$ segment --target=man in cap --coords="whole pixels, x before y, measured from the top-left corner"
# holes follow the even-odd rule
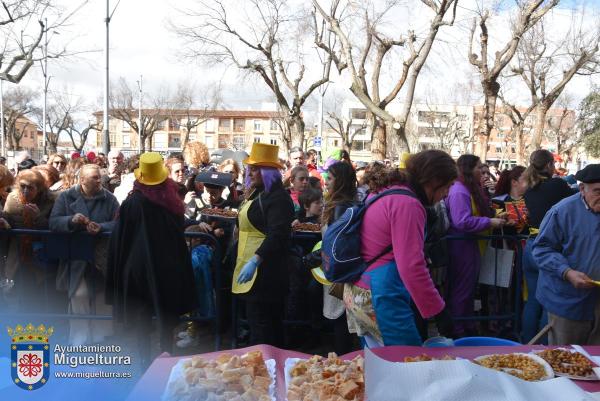
[[[551,327],[549,334],[549,345],[568,344],[581,344],[600,345],[600,295],[599,290],[593,280],[600,280],[600,164],[592,164],[577,173],[575,177],[580,183],[580,192],[565,199],[557,204],[545,215],[540,228],[540,232],[534,243],[533,256],[540,269],[537,291],[537,298],[548,311],[548,320]]]

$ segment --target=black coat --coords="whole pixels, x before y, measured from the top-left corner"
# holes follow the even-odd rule
[[[255,253],[263,259],[257,270],[257,277],[252,289],[243,296],[248,300],[275,301],[286,295],[289,287],[288,268],[288,258],[291,245],[291,226],[294,216],[294,209],[292,200],[281,184],[276,183],[271,189],[270,193],[256,190],[250,199],[254,199],[248,211],[248,218],[253,226],[267,236]],[[258,198],[260,195],[260,203]]]
[[[194,310],[197,306],[197,300],[190,254],[185,241],[183,227],[183,218],[152,202],[139,192],[134,192],[122,203],[117,224],[112,234],[109,252],[106,292],[108,304],[113,304],[115,318],[120,321],[129,321],[137,311],[131,305],[144,305],[154,310],[160,320],[162,312],[172,315],[180,315]]]
[[[528,212],[528,220],[531,227],[539,228],[545,215],[552,207],[563,199],[569,197],[575,193],[563,179],[559,178],[547,178],[535,187],[527,190],[524,196],[525,201]]]

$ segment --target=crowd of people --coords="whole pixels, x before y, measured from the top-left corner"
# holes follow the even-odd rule
[[[115,321],[71,319],[68,341],[72,344],[97,343],[112,335],[115,322],[138,330],[143,359],[150,359],[148,333],[154,315],[159,325],[161,349],[186,348],[196,343],[202,319],[214,317],[216,292],[223,296],[222,321],[228,321],[232,300],[241,305],[240,315],[247,324],[247,339],[243,330],[231,334],[250,344],[264,343],[292,349],[322,343],[324,329],[332,332],[332,349],[342,355],[365,343],[384,345],[419,345],[435,330],[442,335],[455,338],[488,332],[508,336],[506,324],[482,325],[467,317],[514,308],[516,271],[512,271],[511,285],[499,293],[477,283],[484,253],[489,248],[487,240],[445,240],[445,235],[458,236],[500,234],[513,236],[507,247],[521,249],[525,286],[521,341],[527,341],[550,323],[548,343],[600,344],[600,303],[596,281],[600,275],[600,165],[589,165],[568,180],[557,174],[552,153],[542,149],[532,152],[528,166],[514,166],[501,172],[469,153],[454,160],[443,151],[429,150],[409,156],[398,169],[385,162],[353,163],[347,152],[338,149],[320,163],[316,152],[292,147],[288,161],[280,160],[278,146],[256,143],[243,163],[231,159],[213,162],[204,143],[192,142],[180,153],[164,158],[151,152],[126,158],[117,150],[102,154],[51,155],[45,164],[38,165],[26,154],[20,155],[13,170],[0,164],[0,196],[3,208],[0,229],[45,229],[65,233],[88,233],[72,238],[70,258],[52,258],[48,239],[32,234],[2,237],[0,251],[6,256],[1,270],[4,297],[13,300],[21,310],[52,306],[50,311],[79,314],[112,314]],[[323,260],[318,241],[348,208],[368,204],[360,234],[361,256],[368,266],[356,282],[331,283],[317,275]],[[298,235],[294,229],[305,223],[320,224],[320,232]],[[215,240],[185,237],[183,232],[202,233]],[[228,287],[214,288],[217,274]],[[184,328],[180,325],[182,315],[190,321]],[[476,298],[482,303],[480,312],[475,311]]]

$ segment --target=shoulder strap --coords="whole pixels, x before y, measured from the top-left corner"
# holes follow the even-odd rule
[[[417,199],[417,196],[411,191],[403,189],[391,189],[382,192],[372,198],[365,203],[365,207],[363,208],[363,212],[371,205],[376,201],[381,198],[388,195],[396,195],[396,194],[408,196]],[[382,252],[372,259],[366,262],[367,267],[371,265],[375,262],[380,258],[388,253],[393,250],[393,244],[388,245]]]

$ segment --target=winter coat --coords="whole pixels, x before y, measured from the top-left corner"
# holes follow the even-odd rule
[[[79,184],[59,194],[51,214],[49,223],[51,231],[62,232],[83,232],[86,228],[80,225],[75,226],[72,222],[73,217],[76,213],[80,213],[101,226],[101,232],[109,232],[113,230],[119,207],[118,202],[113,194],[104,189],[90,199],[84,198]],[[104,238],[96,239],[92,236],[83,235],[70,238],[70,250],[72,257],[70,261],[65,259],[61,260],[58,272],[57,283],[57,290],[67,290],[71,298],[86,274],[86,268],[93,265],[101,271],[106,271],[106,261],[108,240]]]

